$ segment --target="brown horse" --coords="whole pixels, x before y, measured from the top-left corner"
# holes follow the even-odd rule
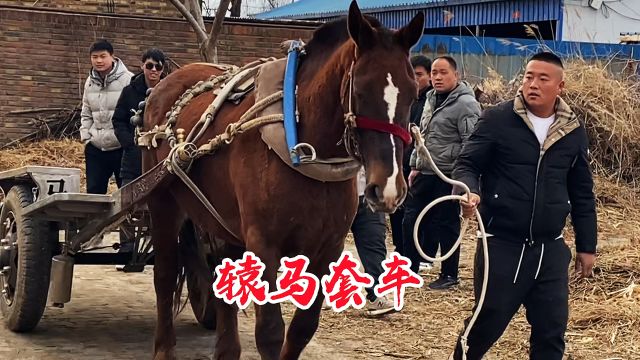
[[[155,255],[154,281],[157,298],[157,319],[154,348],[154,360],[175,359],[174,296],[179,287],[179,274],[196,266],[197,257],[179,256],[184,242],[177,240],[183,222],[187,217],[224,247],[216,249],[217,262],[223,257],[240,258],[244,250],[251,251],[266,264],[263,277],[274,290],[281,256],[305,255],[310,261],[308,271],[320,278],[329,272],[329,264],[339,258],[357,206],[356,179],[333,182],[322,182],[303,176],[284,163],[261,139],[256,128],[237,136],[234,141],[214,154],[200,158],[190,167],[189,176],[219,213],[237,238],[216,221],[189,189],[173,175],[151,194],[148,203],[152,218],[152,233]],[[345,130],[345,114],[350,111],[366,121],[406,129],[411,105],[417,94],[417,88],[408,58],[410,49],[422,35],[424,16],[420,13],[406,26],[396,31],[386,29],[375,19],[363,16],[354,1],[350,7],[348,17],[320,26],[307,44],[297,72],[298,81],[299,139],[314,146],[318,154],[325,158],[348,156],[341,139]],[[365,129],[355,128],[355,139],[367,179],[366,198],[371,208],[392,213],[406,196],[406,185],[402,175],[403,140],[391,131]],[[286,334],[279,304],[256,305],[255,341],[262,359],[297,359],[317,329],[323,297],[321,292],[308,310],[297,309]],[[145,111],[144,130],[166,122],[166,115],[180,95],[199,81],[222,72],[211,65],[192,64],[172,73],[157,86],[148,100]],[[237,326],[237,308],[214,298],[217,336],[215,359],[238,359],[241,351]],[[202,139],[209,139],[223,132],[228,124],[236,121],[256,100],[250,93],[240,104],[225,103]],[[190,131],[215,96],[209,91],[193,99],[181,112],[176,127]],[[144,170],[149,170],[168,156],[170,149],[166,142],[161,142],[159,146],[143,153]],[[212,283],[211,268],[206,268],[208,275],[201,277],[209,290]]]

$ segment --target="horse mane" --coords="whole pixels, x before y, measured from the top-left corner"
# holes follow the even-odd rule
[[[312,37],[305,46],[305,50],[308,56],[308,57],[323,56],[329,57],[338,48],[350,39],[347,22],[348,18],[345,16],[322,25],[313,33]],[[383,29],[383,25],[374,17],[368,15],[364,15],[365,19],[369,22],[371,26],[380,31]]]

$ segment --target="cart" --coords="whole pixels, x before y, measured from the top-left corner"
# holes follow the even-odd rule
[[[2,197],[0,208],[0,311],[8,328],[16,332],[28,332],[37,326],[48,304],[60,308],[70,301],[74,265],[121,265],[124,272],[142,272],[147,265],[153,265],[153,250],[150,233],[151,223],[144,201],[153,189],[167,178],[168,172],[161,163],[152,169],[110,195],[85,194],[80,192],[80,170],[73,168],[31,166],[0,172],[0,193]],[[209,310],[200,297],[190,295],[189,299],[196,319],[204,328],[215,329],[213,310]],[[88,247],[106,234],[118,231],[123,237],[133,241],[133,250],[129,252],[116,252],[121,244],[116,242],[112,246]],[[197,236],[193,226],[184,226],[180,236]],[[187,273],[187,286],[191,288],[190,279]]]

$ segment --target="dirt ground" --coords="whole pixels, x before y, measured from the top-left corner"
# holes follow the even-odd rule
[[[4,328],[0,328],[0,360],[6,360],[83,360],[150,359],[155,318],[155,295],[152,284],[153,270],[149,267],[142,273],[127,274],[116,271],[113,266],[77,266],[75,275],[71,302],[62,309],[48,307],[42,320],[36,330],[27,334],[15,334]],[[211,358],[215,333],[198,327],[190,309],[186,308],[176,321],[177,331],[177,352],[181,359],[198,360]],[[240,314],[239,318],[244,359],[259,359],[253,340],[253,319]],[[327,350],[331,348],[331,342],[326,339],[317,339],[311,344],[304,357],[310,359],[326,359]],[[254,316],[251,310],[248,315]]]

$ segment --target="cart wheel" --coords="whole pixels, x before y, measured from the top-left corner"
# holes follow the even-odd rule
[[[216,316],[214,302],[218,300],[213,296],[210,285],[203,289],[198,284],[193,275],[189,275],[192,273],[186,272],[189,301],[195,317],[200,325],[204,328],[210,330],[216,330]],[[205,291],[210,294],[205,297],[201,294]]]
[[[0,297],[0,310],[9,329],[15,332],[27,332],[36,327],[45,310],[49,286],[52,256],[52,245],[47,236],[48,223],[22,216],[22,209],[32,203],[33,195],[30,187],[23,185],[17,185],[12,187],[6,196],[0,215],[0,283],[2,290]]]
[[[219,300],[213,294],[212,286],[213,278],[208,279],[201,275],[208,270],[195,270],[199,266],[205,266],[212,268],[210,263],[204,254],[204,249],[200,240],[196,231],[191,221],[187,221],[183,226],[180,233],[180,242],[185,244],[182,251],[203,256],[202,263],[190,266],[186,266],[185,271],[189,299],[195,318],[202,327],[209,330],[216,330],[216,321],[215,302]]]

